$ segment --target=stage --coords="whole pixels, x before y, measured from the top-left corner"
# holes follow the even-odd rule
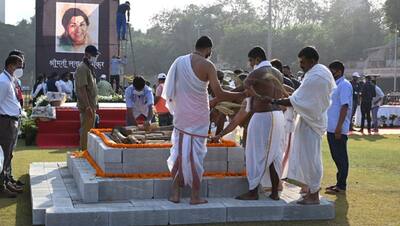
[[[56,108],[56,119],[49,121],[38,121],[38,132],[36,140],[36,143],[39,148],[73,148],[79,146],[79,137],[80,121],[79,112],[76,106],[76,103],[66,103],[61,106]],[[99,128],[112,128],[116,126],[125,126],[126,111],[126,107],[125,103],[99,103],[99,109],[97,112],[100,118]]]

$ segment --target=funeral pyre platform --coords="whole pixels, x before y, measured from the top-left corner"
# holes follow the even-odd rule
[[[33,215],[33,224],[86,226],[91,225],[158,225],[215,223],[261,221],[316,220],[331,219],[335,217],[334,203],[321,197],[321,205],[301,206],[295,203],[300,197],[299,188],[293,185],[285,184],[280,201],[274,201],[267,198],[269,194],[261,194],[261,199],[257,201],[240,201],[232,198],[248,190],[248,186],[244,171],[244,149],[231,142],[208,145],[208,153],[204,161],[204,165],[206,173],[201,185],[202,196],[208,198],[209,204],[193,206],[189,204],[190,189],[184,188],[182,203],[176,204],[167,201],[170,187],[172,182],[168,170],[166,161],[169,156],[169,143],[122,144],[114,142],[111,138],[112,130],[96,130],[89,134],[88,151],[81,156],[70,152],[67,156],[67,163],[32,163],[30,169]]]

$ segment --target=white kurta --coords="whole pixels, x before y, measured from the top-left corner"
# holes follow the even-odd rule
[[[321,155],[321,145],[322,135],[326,132],[327,122],[327,110],[330,105],[330,97],[333,90],[336,86],[334,79],[328,68],[321,64],[317,64],[305,74],[304,79],[301,85],[293,94],[290,98],[291,103],[295,111],[298,115],[298,120],[296,124],[293,141],[293,148],[290,155],[288,169],[288,178],[296,180],[309,186],[311,193],[317,192],[320,188],[323,169]]]
[[[210,115],[208,94],[207,90],[208,86],[208,82],[201,81],[195,74],[192,68],[191,61],[191,54],[177,58],[169,70],[162,95],[166,102],[166,106],[174,117],[173,123],[175,128],[172,137],[172,142],[173,146],[170,151],[171,155],[167,161],[168,166],[174,177],[182,174],[183,180],[180,185],[199,186],[204,172],[203,163],[204,158],[207,152],[206,141],[210,120]]]
[[[259,185],[266,188],[271,188],[271,182],[269,166],[273,163],[278,176],[281,177],[281,167],[283,152],[285,131],[284,130],[284,117],[282,111],[272,111],[274,112],[255,113],[252,117],[249,123],[246,145],[246,164],[247,176],[249,184],[249,190],[253,190]]]

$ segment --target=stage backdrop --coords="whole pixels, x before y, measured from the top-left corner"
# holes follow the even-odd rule
[[[45,73],[48,75],[55,71],[61,74],[65,72],[75,72],[77,65],[82,61],[85,47],[90,44],[96,46],[101,53],[95,66],[97,76],[104,74],[109,75],[109,68],[111,56],[117,54],[118,50],[118,45],[116,33],[116,13],[119,0],[36,0],[36,74]]]

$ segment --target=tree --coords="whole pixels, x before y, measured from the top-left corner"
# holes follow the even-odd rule
[[[333,0],[326,17],[322,25],[327,33],[329,34],[328,38],[331,39],[334,48],[328,57],[329,60],[340,59],[344,61],[353,60],[358,60],[365,57],[364,49],[375,47],[384,43],[384,33],[381,24],[379,12],[373,10],[368,0],[359,0],[350,2],[346,0]]]
[[[386,1],[383,8],[385,12],[386,16],[386,22],[388,26],[392,29],[393,29],[397,28],[399,32],[400,30],[400,1],[398,0],[386,0]]]
[[[2,35],[0,37],[0,54],[1,60],[6,59],[10,51],[16,49],[21,50],[25,53],[26,63],[24,71],[24,76],[21,78],[23,86],[31,85],[34,81],[35,77],[34,75],[35,67],[35,19],[33,16],[30,21],[23,20],[16,26],[0,23],[0,30],[2,31]]]
[[[295,0],[297,1],[289,0],[272,0],[272,26],[274,30],[283,29],[287,27],[300,25],[311,24],[317,25],[321,22],[326,13],[325,9],[321,6],[320,1],[312,0]],[[262,9],[260,13],[264,16],[263,19],[265,23],[268,18],[268,1],[263,1],[263,5]]]

